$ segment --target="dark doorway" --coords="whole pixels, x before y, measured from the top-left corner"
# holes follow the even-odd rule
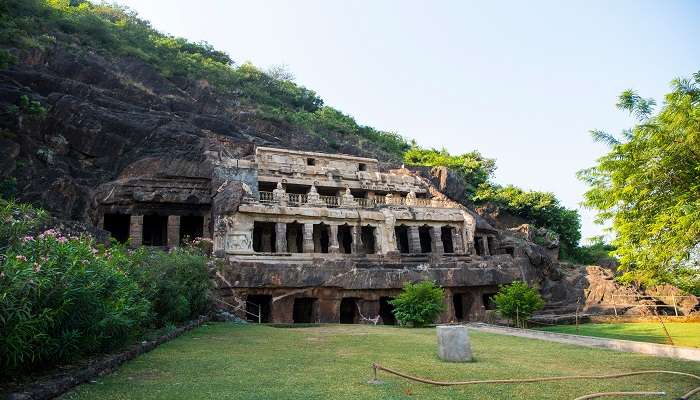
[[[355,324],[359,322],[359,312],[357,306],[357,302],[355,298],[342,298],[340,306],[340,323],[347,324]]]
[[[167,246],[167,225],[168,217],[159,215],[145,215],[143,219],[143,234],[142,243],[146,246]]]
[[[287,230],[286,234],[287,244],[287,252],[292,253],[303,253],[303,225],[297,222],[287,223]]]
[[[492,255],[496,254],[496,250],[495,237],[491,236],[488,236],[487,241],[488,248],[489,250],[489,254]]]
[[[128,241],[130,232],[130,214],[104,214],[104,224],[103,226],[105,230],[110,232],[112,238],[114,238],[117,242],[121,243],[125,243]]]
[[[404,225],[400,225],[395,227],[395,233],[396,237],[397,247],[400,253],[405,254],[410,252],[408,232],[408,227]]]
[[[255,221],[253,231],[253,250],[256,252],[275,252],[276,238],[275,227],[275,223],[271,222],[265,222]]]
[[[432,253],[431,227],[427,226],[421,226],[419,229],[419,234],[421,250],[421,253]]]
[[[448,226],[442,226],[441,229],[441,239],[443,244],[444,252],[447,253],[454,253],[453,236],[453,228]]]
[[[364,254],[374,254],[376,251],[375,236],[375,232],[376,228],[369,226],[361,226],[361,236],[363,251]]]
[[[266,323],[271,321],[271,311],[272,295],[247,295],[246,301],[247,319],[254,322],[258,322],[257,314],[260,313],[260,322]]]
[[[476,236],[475,239],[474,243],[476,254],[480,256],[483,256],[484,254],[483,242],[481,238],[481,237]]]
[[[486,310],[495,310],[496,308],[496,304],[494,300],[494,295],[495,297],[496,293],[484,293],[482,296],[483,303]]]
[[[340,248],[340,252],[346,254],[352,254],[352,230],[348,224],[338,226],[338,240]]]
[[[185,241],[191,241],[195,239],[203,236],[203,230],[204,216],[180,216],[180,243],[183,243]]]
[[[315,319],[314,316],[314,308],[316,300],[315,298],[295,298],[293,308],[293,323],[313,323]]]
[[[460,293],[456,293],[454,294],[453,295],[453,302],[455,318],[458,321],[464,321],[464,306],[463,295]]]
[[[395,325],[396,321],[395,317],[393,313],[394,309],[393,305],[388,302],[394,299],[390,297],[380,297],[380,308],[379,313],[382,320],[383,324],[388,325]]]
[[[315,224],[313,227],[314,253],[329,253],[329,234],[330,229],[329,225],[322,223],[320,224]]]

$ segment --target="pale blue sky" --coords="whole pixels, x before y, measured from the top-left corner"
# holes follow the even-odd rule
[[[228,53],[238,64],[248,60],[263,68],[284,63],[299,83],[316,91],[329,104],[353,116],[360,123],[400,133],[426,147],[446,148],[455,154],[475,149],[497,160],[496,182],[556,193],[565,206],[581,209],[584,238],[599,234],[602,228],[593,224],[593,214],[578,207],[586,187],[575,178],[576,171],[592,165],[606,148],[591,141],[587,131],[596,128],[617,133],[633,121],[615,108],[616,97],[623,89],[634,88],[646,97],[655,97],[660,103],[671,79],[700,71],[700,1],[532,1],[528,2],[404,1],[333,1],[117,0],[135,10],[159,30],[196,41],[205,40]]]

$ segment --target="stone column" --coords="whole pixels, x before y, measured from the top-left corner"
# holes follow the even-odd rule
[[[432,238],[431,243],[431,252],[434,254],[440,255],[444,253],[444,248],[443,243],[441,237],[441,231],[440,227],[434,227],[434,226],[430,228],[430,233]]]
[[[421,253],[420,237],[419,230],[419,226],[409,226],[408,229],[409,249],[409,253]]]
[[[490,256],[490,252],[488,244],[488,240],[487,236],[483,235],[484,236],[480,236],[481,244],[482,242],[483,255],[486,256]]]
[[[351,253],[354,254],[359,254],[362,250],[363,244],[362,246],[361,229],[359,226],[352,226],[350,227],[351,231],[352,242],[351,249]]]
[[[465,249],[465,244],[459,230],[454,228],[451,228],[451,230],[453,246],[454,253],[459,254],[463,254],[466,252]]]
[[[336,225],[330,225],[329,242],[329,253],[338,254],[340,251],[338,239],[338,226]]]
[[[176,247],[180,245],[180,215],[169,215],[167,222],[167,247],[170,248]],[[189,238],[192,240],[193,238]]]
[[[276,240],[276,247],[275,249],[277,253],[283,253],[287,252],[287,248],[286,231],[287,228],[286,223],[281,222],[277,222],[275,226]]]
[[[202,233],[203,231],[202,237],[207,238],[212,238],[211,217],[210,213],[206,213],[203,217],[203,228]]]
[[[303,253],[314,253],[313,230],[313,223],[305,223],[303,226]]]
[[[143,233],[143,215],[134,215],[132,214],[130,218],[130,234],[129,232],[130,242],[132,247],[137,247],[142,245]]]

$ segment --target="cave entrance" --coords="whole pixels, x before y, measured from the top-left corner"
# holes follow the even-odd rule
[[[203,232],[204,216],[180,216],[180,230],[179,235],[180,239],[180,243],[184,243],[187,241],[192,241],[196,238],[199,238],[203,236]]]
[[[247,319],[254,322],[258,322],[256,315],[260,314],[260,323],[267,323],[271,321],[271,313],[272,295],[248,295],[246,298],[247,302],[246,303]]]
[[[303,253],[303,225],[297,222],[287,223],[286,230],[287,248],[287,252],[292,253]]]
[[[432,251],[431,227],[426,225],[419,227],[419,237],[420,241],[421,253],[431,253]]]
[[[481,239],[481,237],[476,237],[474,243],[475,250],[477,255],[482,256],[484,255],[484,249],[483,242]]]
[[[401,254],[406,254],[410,252],[408,232],[408,227],[405,225],[395,226],[395,232],[397,248]]]
[[[142,242],[144,246],[166,246],[167,242],[167,229],[168,217],[160,215],[144,215],[143,219]]]
[[[338,226],[338,241],[340,248],[340,252],[346,254],[352,254],[352,227],[346,224]]]
[[[453,227],[447,226],[442,226],[441,229],[441,239],[443,244],[444,252],[447,253],[454,253],[453,234]]]
[[[376,228],[371,226],[362,226],[361,229],[362,252],[365,254],[375,254],[376,250],[375,236]]]
[[[295,298],[293,306],[293,323],[311,323],[315,321],[314,312],[315,306],[317,299],[315,298],[303,297],[305,298]]]
[[[110,233],[111,237],[121,244],[128,242],[130,231],[130,214],[120,214],[110,213],[108,214],[104,214],[104,221],[103,228]]]
[[[464,321],[464,311],[463,294],[459,293],[455,293],[452,297],[454,310],[455,318],[458,322]]]
[[[497,293],[484,293],[482,296],[483,305],[486,310],[494,310],[497,308],[496,305],[494,298],[496,294]]]
[[[394,310],[394,306],[388,302],[394,299],[391,297],[380,297],[380,302],[379,313],[381,318],[384,325],[396,325],[396,319],[393,312]]]
[[[329,253],[329,248],[330,226],[323,223],[313,225],[314,253]]]
[[[355,324],[359,322],[359,312],[356,298],[342,298],[340,306],[340,323],[345,324]]]
[[[275,223],[271,222],[267,222],[255,221],[253,231],[253,250],[256,252],[270,253],[275,251],[276,238],[275,237]]]

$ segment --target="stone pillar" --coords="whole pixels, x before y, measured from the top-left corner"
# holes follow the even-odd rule
[[[465,248],[466,250],[465,244],[459,230],[454,228],[451,228],[452,240],[454,253],[458,254],[462,254],[466,253]]]
[[[482,244],[483,254],[485,256],[490,256],[490,252],[488,244],[488,240],[487,236],[483,235],[478,238],[480,239]]]
[[[434,226],[430,228],[430,233],[432,238],[431,243],[431,251],[433,254],[440,255],[444,253],[444,248],[443,243],[441,237],[441,231],[440,227],[434,227]]]
[[[303,226],[303,253],[314,253],[313,230],[313,223],[305,223]]]
[[[437,326],[438,350],[438,355],[441,360],[452,362],[467,362],[472,360],[472,355],[468,331],[466,326],[457,325],[455,326]]]
[[[409,226],[408,229],[409,249],[409,253],[421,253],[420,237],[419,230],[419,226]]]
[[[287,248],[286,231],[287,228],[286,223],[278,222],[275,224],[276,242],[276,253],[282,253],[287,252]]]
[[[167,222],[167,247],[170,248],[176,247],[180,245],[180,215],[169,215]]]
[[[134,215],[132,214],[130,218],[130,234],[129,234],[131,246],[133,247],[137,247],[142,245],[143,233],[143,215]]]
[[[203,216],[203,228],[202,233],[203,231],[202,237],[207,238],[212,238],[211,220],[211,216],[209,212]]]
[[[352,240],[351,251],[352,254],[359,254],[362,250],[363,244],[362,246],[361,232],[361,228],[358,226],[350,226]]]
[[[329,242],[329,253],[338,254],[340,251],[338,239],[338,226],[336,225],[330,225]]]

